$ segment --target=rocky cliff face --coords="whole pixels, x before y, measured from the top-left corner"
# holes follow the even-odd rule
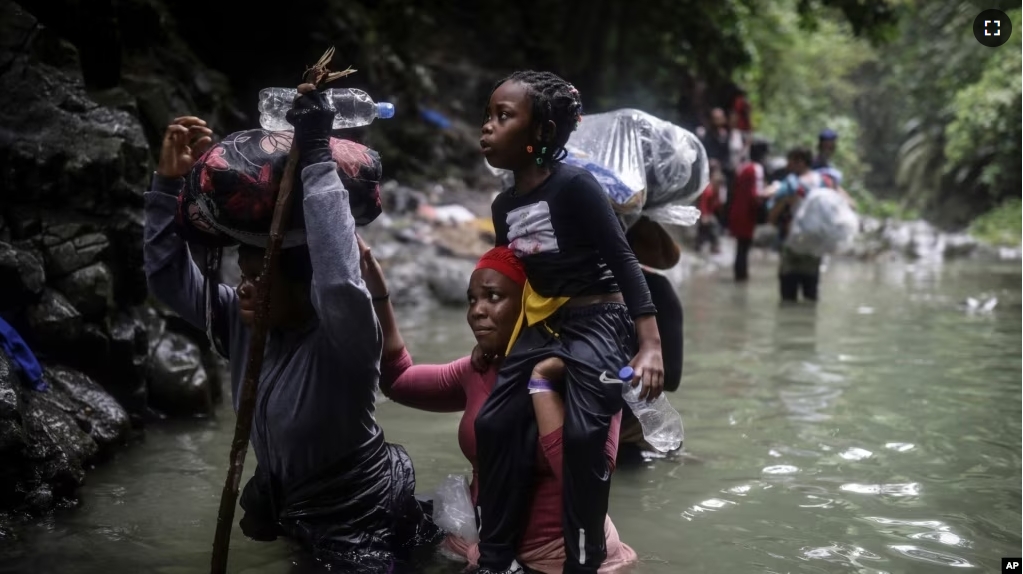
[[[0,508],[44,510],[72,497],[86,464],[126,441],[149,417],[167,415],[209,415],[219,393],[215,365],[200,336],[148,303],[146,283],[142,268],[142,198],[152,167],[151,142],[168,115],[186,109],[192,92],[202,93],[202,84],[186,89],[157,73],[136,77],[126,74],[125,86],[100,91],[86,90],[79,50],[16,3],[0,0],[0,314],[25,340],[45,367],[50,389],[42,393],[23,386],[10,358],[0,352],[0,476]]]
[[[200,2],[165,3],[159,0],[69,1],[0,0],[0,316],[22,336],[45,368],[49,392],[26,388],[12,360],[0,350],[0,514],[8,510],[37,512],[72,502],[87,467],[143,431],[145,421],[164,416],[209,416],[220,394],[223,363],[214,358],[203,334],[149,300],[142,266],[143,198],[166,123],[178,115],[199,114],[221,135],[254,125],[255,88],[286,83],[287,74],[306,52],[281,51],[282,42],[308,44],[312,59],[343,30],[367,25],[369,15],[356,5],[342,9],[320,7],[334,16],[324,19],[303,9],[303,22],[248,22],[240,29],[222,30],[212,45],[207,20],[194,18]],[[380,253],[387,256],[398,304],[412,304],[427,300],[461,304],[472,261],[488,244],[474,227],[401,219],[428,203],[468,202],[479,213],[486,211],[486,196],[475,197],[464,184],[465,166],[481,168],[476,127],[452,119],[444,129],[415,118],[417,89],[429,97],[442,88],[449,108],[460,108],[459,95],[487,89],[481,76],[463,68],[439,66],[428,78],[424,68],[410,68],[384,46],[366,46],[347,35],[338,52],[370,62],[360,73],[381,99],[395,100],[406,119],[363,134],[384,155],[389,177],[405,168],[436,174],[458,169],[457,196],[445,198],[441,184],[424,194],[390,183],[384,199],[392,216],[368,231]],[[259,26],[280,29],[274,41],[262,40]],[[236,98],[231,88],[253,93],[249,99]],[[449,239],[432,237],[435,226]],[[399,143],[415,153],[398,154]],[[226,75],[207,64],[226,66]],[[207,50],[202,61],[194,50]]]

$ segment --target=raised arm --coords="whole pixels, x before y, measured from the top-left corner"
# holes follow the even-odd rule
[[[444,365],[414,365],[400,333],[382,269],[368,245],[360,237],[357,238],[361,259],[361,272],[372,299],[374,308],[380,323],[383,336],[380,387],[382,392],[394,401],[409,407],[436,412],[455,412],[464,410],[466,401],[463,383],[465,378],[473,375],[463,366],[464,360]]]
[[[378,328],[369,293],[361,276],[359,265],[359,254],[355,233],[355,223],[348,201],[348,193],[341,183],[333,161],[308,165],[301,171],[305,194],[303,202],[307,241],[312,269],[311,301],[325,333],[339,350],[346,352],[359,348],[374,354],[379,353],[380,343]]]
[[[381,391],[393,401],[412,408],[433,412],[458,412],[465,409],[466,401],[465,384],[475,375],[470,364],[470,358],[466,357],[447,364],[414,365],[411,356],[403,347],[399,355],[382,360],[380,385]]]
[[[330,151],[330,134],[334,113],[322,92],[316,90],[308,83],[298,87],[301,94],[286,117],[295,128],[294,145],[298,145],[303,189],[303,214],[312,271],[311,300],[320,322],[320,328],[338,352],[350,353],[356,350],[379,357],[381,343],[379,329],[367,289],[361,275],[354,219],[349,202],[349,194],[342,184]]]
[[[159,164],[150,189],[144,196],[144,268],[150,293],[198,329],[205,329],[205,301],[203,295],[203,276],[193,261],[187,245],[174,228],[178,195],[184,184],[184,177],[198,158],[210,144],[210,131],[203,120],[193,117],[176,118],[165,132]],[[220,285],[214,304],[227,313],[233,312],[236,294],[229,286]],[[222,326],[226,328],[229,322],[225,321]]]

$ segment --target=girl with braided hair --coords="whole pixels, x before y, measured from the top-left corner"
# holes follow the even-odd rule
[[[491,208],[498,246],[507,246],[521,259],[527,275],[520,318],[504,356],[494,389],[475,421],[479,463],[480,573],[520,571],[515,554],[529,502],[538,433],[534,413],[556,398],[551,380],[530,375],[540,362],[554,358],[564,364],[563,491],[563,522],[566,554],[564,573],[597,572],[606,555],[604,521],[607,511],[611,471],[604,449],[613,417],[623,408],[622,389],[616,373],[628,363],[636,373],[631,385],[643,384],[642,398],[655,399],[663,389],[663,366],[654,306],[638,262],[602,188],[589,171],[561,163],[570,134],[581,120],[582,106],[578,89],[551,72],[517,72],[496,84],[486,108],[480,143],[490,165],[514,172],[514,186],[496,197]],[[474,350],[478,369],[493,358]]]

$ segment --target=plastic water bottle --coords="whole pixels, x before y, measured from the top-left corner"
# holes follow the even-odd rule
[[[684,439],[684,432],[681,416],[671,405],[663,393],[654,400],[650,401],[638,398],[643,386],[632,387],[630,382],[634,375],[633,367],[625,366],[618,373],[622,388],[623,397],[631,410],[640,422],[645,440],[655,449],[664,453],[674,451],[680,447]]]
[[[363,91],[349,88],[325,90],[325,96],[335,112],[333,126],[335,130],[362,126],[370,124],[376,118],[390,119],[394,114],[394,105],[386,102],[375,102]],[[296,88],[267,88],[260,91],[258,109],[260,113],[260,123],[263,129],[271,131],[293,131],[293,127],[286,119],[286,114],[292,107],[298,92]]]

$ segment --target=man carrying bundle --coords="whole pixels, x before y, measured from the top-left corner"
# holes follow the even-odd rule
[[[278,271],[269,278],[269,328],[250,438],[257,462],[256,472],[242,493],[242,530],[251,537],[269,541],[283,534],[301,543],[318,558],[354,572],[387,572],[401,551],[437,538],[437,531],[413,495],[415,480],[411,460],[400,446],[387,444],[374,419],[374,395],[378,380],[381,334],[361,272],[355,228],[373,220],[380,212],[378,189],[379,164],[374,153],[359,144],[329,137],[334,114],[322,93],[305,84],[288,116],[300,154],[291,229],[285,236]],[[292,140],[291,133],[254,130],[233,134],[211,148],[211,132],[201,118],[183,117],[168,125],[152,190],[145,194],[145,271],[152,294],[198,328],[204,328],[231,362],[232,397],[237,409],[255,311],[256,281],[260,274],[276,195]],[[191,257],[185,239],[203,243],[213,251],[238,243],[242,282],[235,289],[207,282]]]

